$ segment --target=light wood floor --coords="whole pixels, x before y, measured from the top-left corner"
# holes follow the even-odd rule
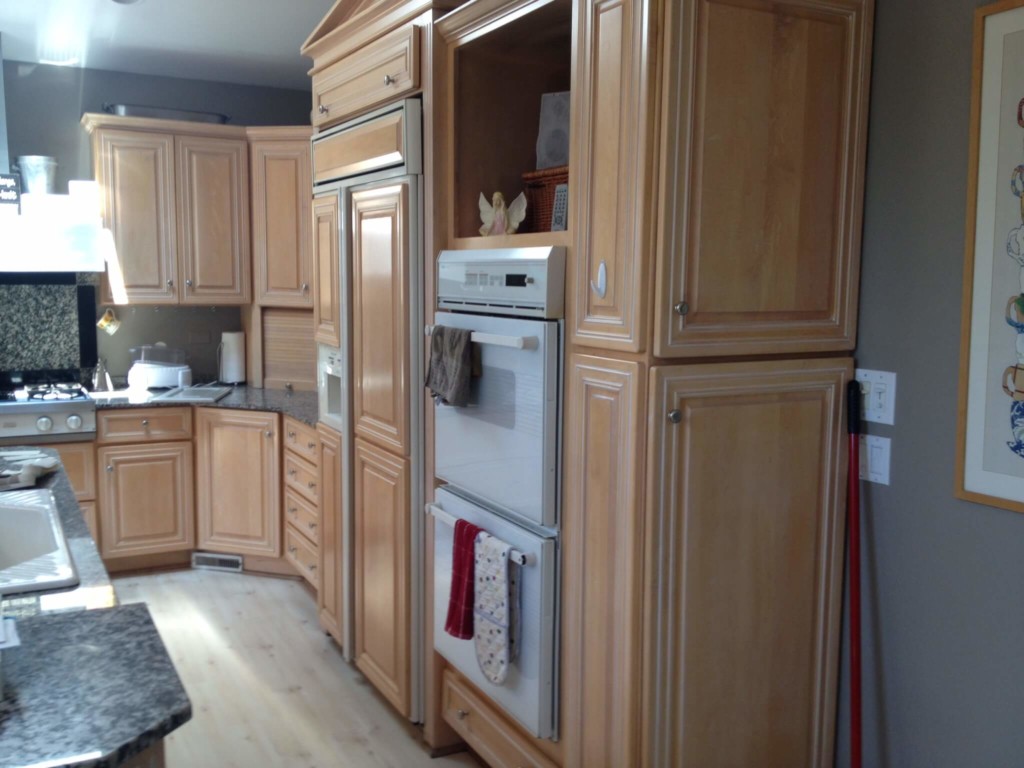
[[[168,768],[352,767],[435,768],[481,765],[467,754],[431,760],[416,729],[392,711],[319,628],[311,595],[297,582],[249,575],[188,570],[114,579],[115,588],[122,603],[146,601],[193,704],[193,719],[166,739]]]

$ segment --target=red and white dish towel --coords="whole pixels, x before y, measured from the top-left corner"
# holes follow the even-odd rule
[[[459,639],[470,639],[474,636],[473,628],[475,541],[483,529],[462,519],[458,519],[455,524],[452,553],[452,576],[448,609],[445,626],[445,632]]]

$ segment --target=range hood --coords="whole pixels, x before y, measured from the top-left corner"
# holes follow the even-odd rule
[[[112,233],[102,227],[99,211],[98,187],[95,182],[69,182],[69,195],[22,194],[20,215],[14,211],[0,210],[0,272],[79,272],[104,271],[107,262],[116,257]],[[10,165],[3,72],[2,38],[0,40],[0,173],[9,173]]]

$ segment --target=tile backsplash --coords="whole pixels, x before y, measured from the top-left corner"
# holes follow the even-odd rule
[[[76,285],[0,285],[0,370],[70,369],[80,367],[78,302]]]

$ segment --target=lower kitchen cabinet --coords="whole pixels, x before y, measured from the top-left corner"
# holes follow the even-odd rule
[[[80,501],[79,506],[84,519],[94,541],[98,544],[100,540],[99,535],[99,526],[97,505],[96,501]]]
[[[655,367],[651,369],[648,515],[645,527],[647,551],[643,714],[645,765],[690,768],[717,765],[821,766],[832,764],[838,661],[843,557],[845,470],[843,415],[844,387],[854,371],[851,359],[829,359]]]
[[[98,450],[101,547],[101,553],[104,559],[188,550],[195,547],[193,492],[193,451],[190,441],[102,447]]]
[[[409,462],[356,438],[354,454],[354,614],[355,644],[353,655],[356,666],[402,715],[408,715],[410,708],[410,589]]]
[[[198,548],[224,553],[277,557],[281,555],[280,478],[281,444],[278,414],[214,408],[197,408],[195,416],[196,432],[196,499],[198,526]]]
[[[343,620],[343,557],[345,537],[342,526],[342,467],[341,435],[334,430],[321,424],[317,427],[319,452],[320,492],[319,570],[318,609],[320,624],[340,645],[345,643],[342,632]]]

